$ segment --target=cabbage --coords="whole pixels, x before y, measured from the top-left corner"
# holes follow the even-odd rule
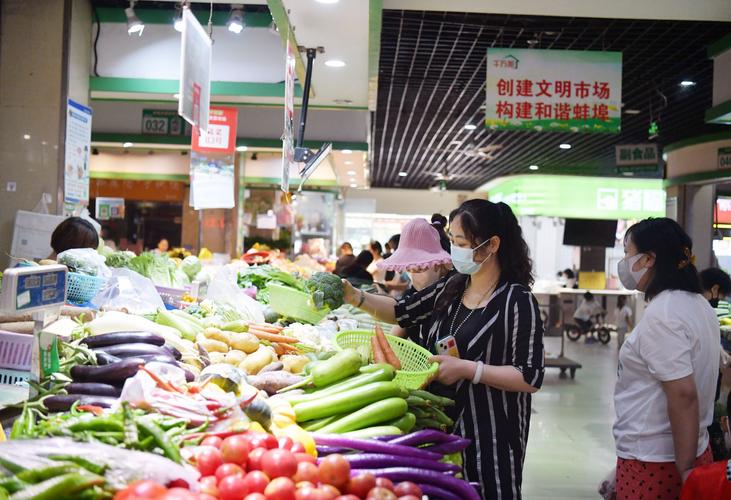
[[[186,274],[190,281],[194,280],[195,276],[202,270],[202,266],[199,259],[195,256],[190,255],[183,260],[180,269]]]

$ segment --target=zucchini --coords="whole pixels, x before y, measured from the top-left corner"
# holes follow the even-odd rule
[[[408,406],[404,399],[397,397],[393,397],[383,400],[374,402],[320,429],[319,432],[326,433],[341,433],[358,430],[391,420],[400,418],[407,412]]]

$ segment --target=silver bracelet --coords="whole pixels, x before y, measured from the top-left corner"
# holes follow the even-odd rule
[[[481,383],[482,376],[484,368],[484,364],[482,361],[478,361],[477,364],[476,368],[475,373],[472,380],[472,384],[476,384]]]
[[[364,302],[366,297],[365,293],[361,288],[360,293],[360,300],[357,306],[356,307],[360,309]]]

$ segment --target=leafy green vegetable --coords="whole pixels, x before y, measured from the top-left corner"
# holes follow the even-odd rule
[[[107,266],[115,268],[125,268],[129,267],[130,262],[135,256],[134,252],[128,251],[117,251],[110,254],[106,256],[106,262]]]
[[[257,287],[257,300],[265,304],[269,304],[269,295],[266,289],[268,285],[274,283],[286,286],[302,291],[306,291],[303,281],[289,273],[280,270],[270,265],[261,265],[248,267],[240,272],[238,278],[238,284],[240,288]]]
[[[194,280],[196,275],[202,270],[202,266],[199,260],[196,256],[192,256],[185,257],[181,265],[181,269],[188,277],[190,281]]]
[[[155,285],[164,287],[177,288],[181,288],[189,283],[187,276],[182,271],[178,270],[175,262],[166,255],[159,255],[152,252],[144,252],[138,256],[132,258],[127,265],[128,268],[142,275],[151,279]]]
[[[327,305],[332,311],[343,305],[343,299],[344,289],[340,277],[331,273],[323,272],[317,272],[312,275],[310,279],[305,282],[305,286],[308,292],[312,294],[316,306],[320,309]]]

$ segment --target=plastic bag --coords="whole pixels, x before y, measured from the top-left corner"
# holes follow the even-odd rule
[[[158,309],[166,308],[152,281],[131,270],[123,268],[115,268],[110,270],[110,276],[91,302],[101,309],[122,311],[138,315],[156,313]]]
[[[104,278],[108,278],[111,274],[109,269],[105,264],[105,257],[99,254],[95,249],[87,248],[80,248],[76,249],[69,249],[59,254],[57,260],[59,264],[66,265],[70,271],[91,276],[98,276]]]
[[[600,496],[606,500],[612,500],[616,499],[616,468],[613,468],[605,477],[600,483],[598,488],[598,492]]]
[[[238,267],[248,267],[242,262],[229,264],[223,267],[213,279],[208,287],[207,298],[219,305],[231,307],[246,320],[257,323],[264,323],[264,317],[263,306],[258,302],[247,295],[237,284],[238,272]]]

